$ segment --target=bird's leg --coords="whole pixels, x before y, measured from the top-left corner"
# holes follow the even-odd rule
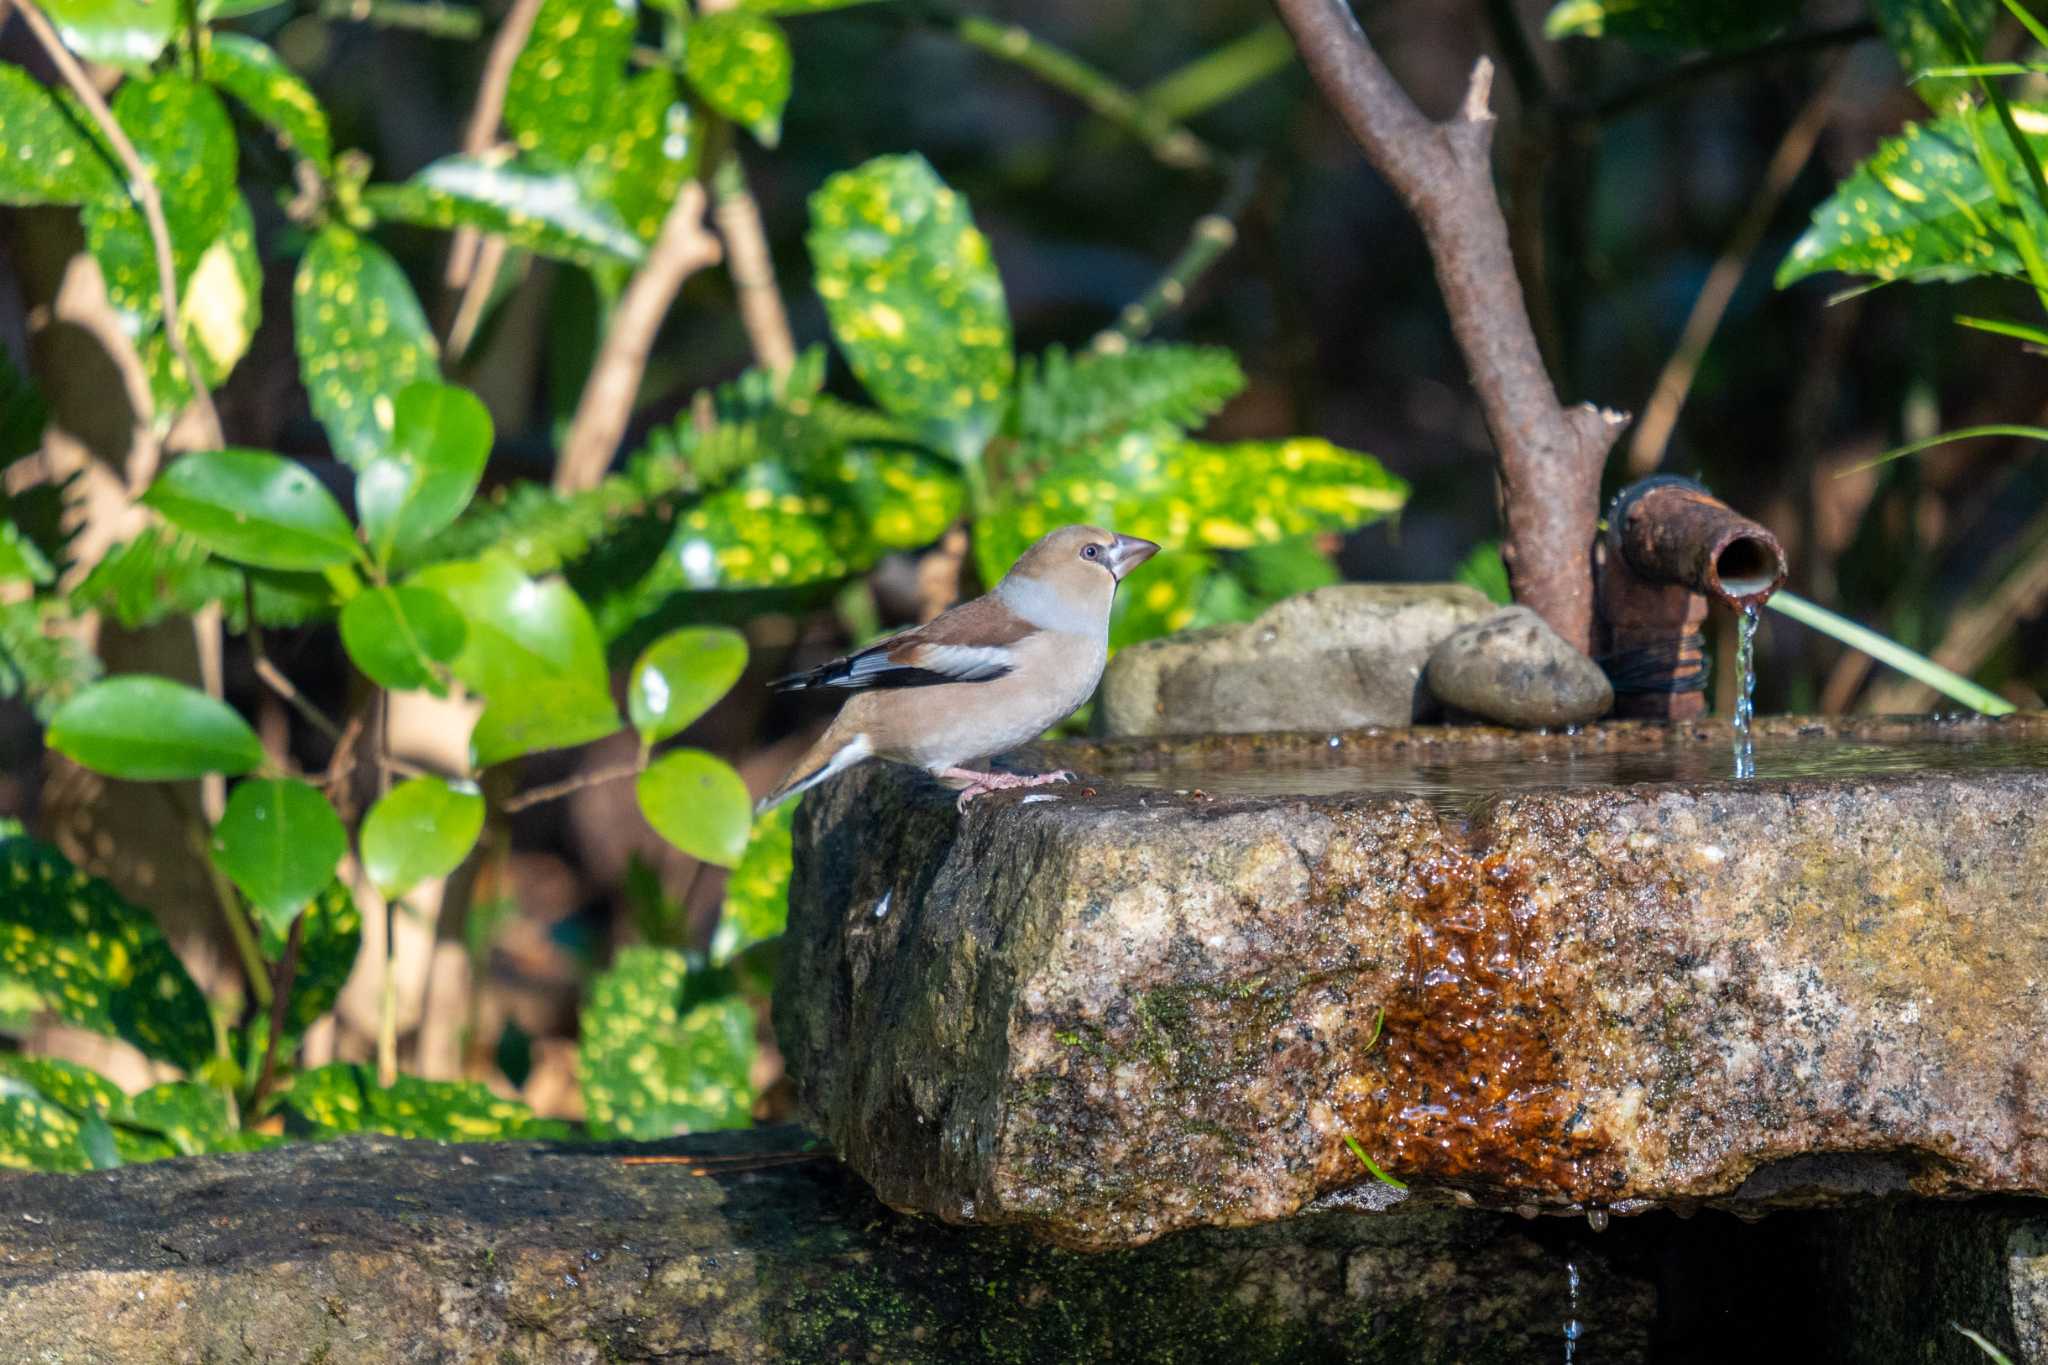
[[[957,767],[950,767],[935,771],[935,776],[943,779],[966,780],[970,785],[962,791],[956,802],[956,809],[964,811],[968,803],[976,797],[994,791],[1072,781],[1075,774],[1065,769],[1045,774],[1026,776],[996,772],[983,772]]]

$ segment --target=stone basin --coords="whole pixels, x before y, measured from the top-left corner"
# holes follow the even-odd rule
[[[1081,771],[1077,785],[989,796],[956,815],[950,793],[908,768],[867,764],[816,790],[802,807],[775,1026],[806,1116],[888,1204],[962,1223],[1023,1224],[1079,1250],[1136,1245],[1185,1227],[1250,1225],[1336,1205],[1401,1210],[1445,1204],[1595,1214],[1713,1203],[1751,1211],[1878,1194],[2048,1193],[2048,714],[1987,722],[1763,720],[1756,780],[1731,780],[1726,726],[1602,725],[1574,735],[1421,728],[1053,745],[1030,760]],[[1406,1190],[1370,1174],[1347,1139]]]

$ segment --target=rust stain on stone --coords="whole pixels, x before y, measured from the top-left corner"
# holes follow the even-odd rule
[[[1551,1202],[1593,1202],[1608,1194],[1616,1183],[1607,1144],[1590,1123],[1563,1063],[1560,1042],[1578,1022],[1564,1002],[1573,995],[1552,944],[1554,915],[1530,889],[1530,872],[1499,851],[1477,857],[1454,846],[1439,846],[1411,863],[1404,894],[1415,920],[1406,964],[1393,998],[1387,1001],[1380,1042],[1340,1086],[1336,1104],[1352,1132],[1385,1170],[1401,1178],[1520,1192]]]

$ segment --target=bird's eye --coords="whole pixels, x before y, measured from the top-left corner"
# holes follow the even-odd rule
[[[1090,544],[1085,546],[1082,552],[1083,559],[1094,560],[1100,557],[1100,547],[1094,544]]]

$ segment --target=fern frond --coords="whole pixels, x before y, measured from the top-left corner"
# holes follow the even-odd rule
[[[328,617],[334,610],[332,589],[320,575],[249,569],[215,558],[197,543],[165,526],[149,527],[130,542],[113,547],[71,594],[73,611],[99,611],[132,630],[173,616],[189,615],[212,603],[222,604],[226,626],[236,632],[247,628],[247,604],[253,599],[258,625],[270,628],[292,627]]]
[[[1025,363],[1018,388],[1017,437],[1027,445],[1066,448],[1092,444],[1136,428],[1155,428],[1163,424],[1189,430],[1202,424],[1245,386],[1245,378],[1234,356],[1225,349],[1174,345],[1139,345],[1119,353],[1086,353],[1074,358],[1057,345]]]
[[[32,599],[0,605],[0,698],[25,697],[39,719],[46,720],[53,710],[100,675],[99,660],[70,636],[52,633],[45,628],[45,605]]]

